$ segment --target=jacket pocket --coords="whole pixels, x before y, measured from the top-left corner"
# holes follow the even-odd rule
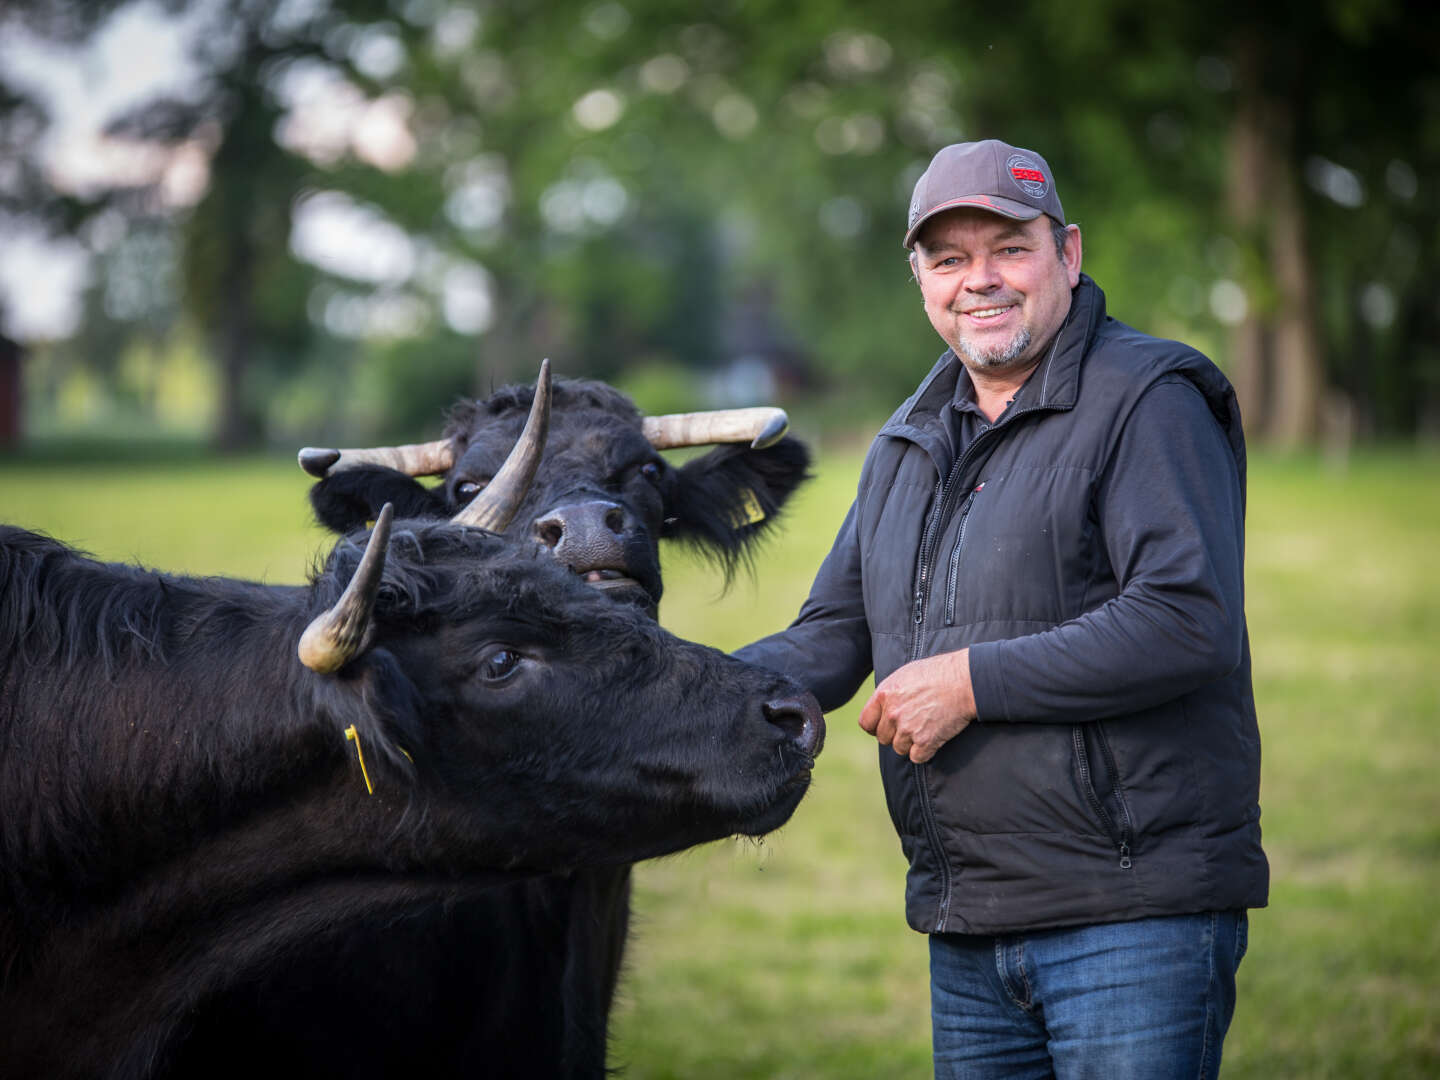
[[[957,537],[948,561],[944,623],[946,627],[954,625],[956,612],[960,559],[965,540],[966,525],[977,498],[985,486],[983,480],[967,497],[960,511]]]
[[[1130,869],[1132,865],[1133,821],[1123,792],[1114,756],[1100,721],[1074,724],[1072,731],[1076,782],[1084,799],[1102,828],[1117,850],[1120,869]]]

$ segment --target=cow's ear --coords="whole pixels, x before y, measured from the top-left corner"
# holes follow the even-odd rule
[[[809,476],[810,453],[804,443],[788,436],[768,448],[759,451],[743,445],[721,447],[691,461],[674,472],[674,486],[667,494],[665,537],[687,542],[722,566],[728,583],[738,565],[747,562],[754,543],[769,530],[791,495]]]
[[[447,517],[442,498],[407,475],[386,467],[366,465],[338,472],[314,484],[310,490],[309,497],[318,522],[336,533],[345,534],[375,519],[381,507],[388,502],[394,505],[396,517]]]
[[[426,710],[424,698],[391,652],[383,647],[372,647],[346,669],[346,677],[318,680],[312,685],[317,715],[328,721],[351,763],[355,784],[378,784],[383,776],[411,785],[428,748],[424,728]]]

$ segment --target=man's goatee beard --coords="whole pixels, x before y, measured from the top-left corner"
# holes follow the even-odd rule
[[[1022,328],[1015,338],[1007,346],[985,350],[974,348],[962,339],[958,344],[960,351],[970,366],[983,369],[1004,367],[1010,365],[1028,349],[1031,343],[1031,335],[1028,328]]]

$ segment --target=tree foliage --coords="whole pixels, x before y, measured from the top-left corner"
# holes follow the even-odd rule
[[[1429,283],[1440,246],[1440,87],[1432,57],[1437,18],[1379,0],[1268,4],[1034,0],[997,18],[963,5],[897,0],[877,10],[829,0],[736,0],[693,11],[650,0],[215,0],[167,8],[194,28],[195,85],[116,115],[111,130],[137,140],[202,149],[210,181],[194,205],[164,207],[142,193],[62,194],[35,182],[43,111],[11,87],[0,104],[0,135],[18,163],[0,190],[9,205],[67,231],[96,206],[173,229],[182,309],[206,331],[226,388],[222,442],[246,444],[281,413],[287,425],[313,423],[368,386],[370,425],[410,433],[452,395],[527,376],[544,354],[566,371],[622,379],[636,369],[670,365],[704,376],[757,353],[815,392],[885,408],[940,348],[922,317],[899,240],[910,188],[932,153],[949,141],[995,135],[1042,151],[1054,168],[1066,210],[1085,230],[1086,266],[1109,292],[1112,313],[1146,330],[1194,341],[1235,373],[1253,433],[1291,442],[1313,438],[1341,400],[1369,431],[1403,434],[1440,421],[1440,318]],[[34,34],[83,39],[118,5],[20,4]],[[327,207],[333,233],[391,237],[369,242],[373,273],[315,255],[302,238]]]

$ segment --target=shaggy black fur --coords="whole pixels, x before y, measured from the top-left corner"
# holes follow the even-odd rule
[[[532,914],[509,899],[533,874],[583,874],[736,832],[763,833],[786,819],[804,790],[816,742],[795,730],[819,711],[793,684],[667,634],[635,608],[609,603],[546,557],[478,530],[414,521],[395,526],[368,650],[332,677],[304,670],[294,649],[304,626],[337,598],[358,562],[361,544],[343,539],[307,588],[178,577],[92,561],[43,536],[0,526],[0,941],[0,1070],[7,1078],[249,1075],[280,1064],[316,1075],[600,1075],[604,1049],[566,1035],[567,1019],[533,1012],[530,987],[547,979],[526,949],[526,920],[555,924],[542,888]],[[421,927],[420,942],[458,921],[476,951],[452,959],[468,999],[431,1000],[398,954],[381,949],[391,928]],[[403,1045],[370,1028],[375,985],[418,988],[394,1018],[418,1039]],[[355,726],[375,793],[368,795],[347,727]],[[433,1048],[426,1036],[460,1029],[465,1037]]]

